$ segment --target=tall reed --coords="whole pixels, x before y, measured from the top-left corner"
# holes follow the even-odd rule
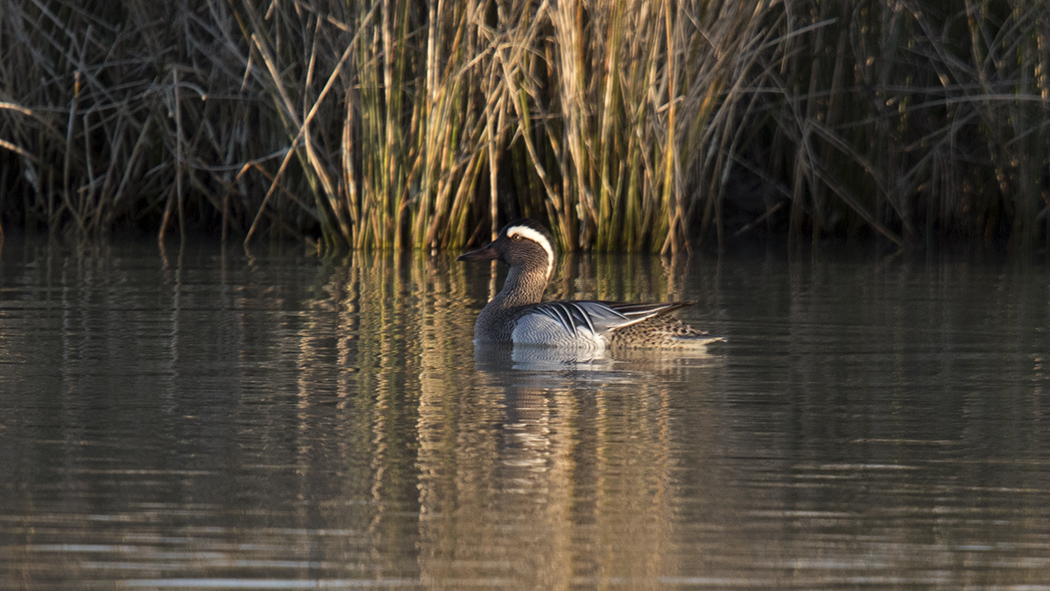
[[[449,248],[489,236],[508,218],[525,214],[549,221],[563,249],[678,250],[699,240],[720,245],[763,227],[818,241],[824,235],[877,235],[901,244],[955,237],[986,240],[1008,236],[1021,246],[1050,239],[1050,18],[1042,0],[968,0],[950,6],[926,0],[879,3],[835,3],[812,0],[465,0],[387,0],[255,2],[251,0],[171,0],[165,3],[52,0],[0,0],[0,90],[0,223],[96,236],[129,226],[165,234],[199,228],[250,241],[262,236],[317,236],[325,246]]]
[[[938,3],[917,2],[853,4],[818,3],[801,21],[830,24],[792,39],[785,67],[796,75],[785,79],[786,109],[777,110],[778,131],[787,135],[794,152],[771,152],[794,172],[791,187],[791,229],[797,233],[808,227],[814,239],[843,227],[872,229],[899,243],[950,235],[985,238],[1008,234],[1023,244],[1036,238],[1050,198],[1050,85],[1046,74],[1050,61],[1050,16],[1039,2],[1016,1],[1011,3],[966,1],[959,11]]]

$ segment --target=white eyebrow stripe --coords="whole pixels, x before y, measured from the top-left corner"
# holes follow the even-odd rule
[[[546,274],[548,281],[553,271],[555,259],[553,248],[547,238],[541,233],[532,228],[525,226],[515,226],[507,230],[507,235],[511,237],[518,235],[531,240],[539,244],[546,252],[548,256],[548,266]]]

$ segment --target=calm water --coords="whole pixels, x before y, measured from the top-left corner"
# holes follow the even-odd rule
[[[564,257],[550,296],[699,300],[680,316],[731,339],[708,356],[641,355],[581,361],[504,353],[476,356],[471,343],[473,318],[491,290],[490,266],[455,263],[452,256],[363,254],[325,261],[289,249],[253,253],[200,246],[160,250],[155,243],[113,245],[85,251],[9,238],[0,253],[0,587],[7,589],[829,589],[1050,590],[1050,268],[1043,259],[1021,263],[988,256],[698,256],[675,262],[647,257]]]

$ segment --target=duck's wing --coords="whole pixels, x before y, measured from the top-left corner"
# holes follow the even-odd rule
[[[626,303],[595,301],[553,301],[538,304],[532,307],[528,312],[540,314],[554,321],[565,332],[575,337],[582,332],[594,335],[602,335],[614,330],[627,327],[652,317],[663,314],[691,305],[694,302],[652,303]]]
[[[600,302],[617,312],[633,318],[638,316],[638,321],[646,319],[655,316],[664,315],[695,304],[695,301],[683,301],[679,302],[641,303]]]

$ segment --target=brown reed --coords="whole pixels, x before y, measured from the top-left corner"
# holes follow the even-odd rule
[[[1050,240],[1050,17],[1042,0],[862,3],[696,0],[509,0],[340,2],[307,0],[260,4],[247,0],[173,0],[163,3],[54,0],[1,0],[0,45],[0,224],[96,237],[129,227],[165,234],[198,229],[253,240],[260,236],[318,237],[323,247],[452,248],[487,237],[511,216],[528,215],[547,220],[564,249],[676,251],[700,240],[719,245],[764,227],[817,241],[827,235],[877,235],[900,245],[949,238],[988,240],[1007,237],[1022,246]]]

